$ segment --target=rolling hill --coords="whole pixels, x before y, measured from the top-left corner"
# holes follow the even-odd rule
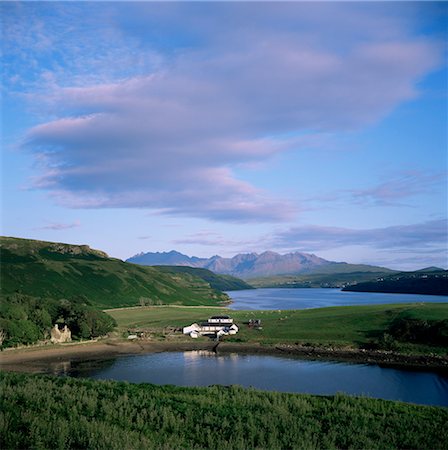
[[[412,272],[402,272],[373,280],[359,283],[345,287],[343,290],[347,291],[368,292],[403,293],[434,295],[448,295],[448,271],[432,267]]]
[[[201,268],[196,268],[185,266],[154,266],[160,271],[168,273],[188,273],[200,278],[209,283],[212,288],[217,290],[224,291],[241,290],[255,288],[241,279],[228,275],[219,275],[209,270]]]
[[[18,292],[35,297],[66,298],[84,296],[95,306],[101,308],[110,308],[148,304],[219,305],[229,301],[227,295],[211,287],[209,283],[190,273],[171,273],[151,267],[145,267],[129,263],[110,257],[104,252],[92,249],[85,245],[75,245],[7,237],[0,237],[1,285],[2,295]]]
[[[282,275],[250,279],[247,281],[256,288],[342,288],[348,285],[366,281],[374,280],[380,277],[386,276],[391,272],[357,271],[355,266],[352,272],[332,272],[328,273],[322,272],[315,272],[306,274],[288,275]]]

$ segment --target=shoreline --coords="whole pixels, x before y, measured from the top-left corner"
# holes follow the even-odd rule
[[[51,372],[54,365],[62,364],[72,361],[89,360],[93,359],[102,360],[121,356],[167,352],[203,350],[225,354],[229,353],[258,354],[295,357],[302,359],[322,361],[333,361],[363,364],[376,364],[380,366],[414,370],[432,370],[448,375],[448,356],[416,355],[408,355],[385,351],[371,351],[359,349],[337,349],[284,344],[277,344],[270,346],[264,346],[257,343],[207,342],[187,342],[138,340],[131,342],[120,340],[107,340],[70,344],[60,344],[52,347],[44,346],[5,350],[0,353],[0,370],[23,372],[46,373]]]

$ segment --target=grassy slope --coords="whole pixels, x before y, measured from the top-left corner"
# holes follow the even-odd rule
[[[357,347],[368,342],[383,332],[396,317],[408,317],[429,320],[437,320],[448,319],[448,303],[438,304],[417,304],[377,305],[337,307],[301,310],[267,311],[230,311],[226,309],[188,308],[177,308],[163,307],[108,311],[116,320],[120,330],[139,327],[144,328],[163,328],[169,326],[181,327],[206,319],[211,315],[222,313],[230,314],[239,326],[241,331],[235,337],[243,342],[268,344],[287,343],[308,343],[316,345],[352,346]],[[413,346],[407,343],[407,350],[420,352],[424,351],[446,352],[448,349],[433,348],[422,346]],[[261,318],[263,330],[250,329],[244,323],[251,318]]]
[[[387,273],[391,274],[396,272],[396,271],[384,267],[360,264],[336,263],[332,263],[327,265],[319,266],[309,272],[313,274],[332,274],[355,273],[366,273],[370,272],[379,273]]]
[[[379,280],[360,282],[357,284],[343,289],[349,291],[368,292],[410,293],[433,295],[448,295],[448,271],[434,269],[430,268],[429,270],[421,270],[413,272],[404,272],[395,274],[391,276],[383,277]]]
[[[107,308],[136,305],[141,298],[153,303],[196,305],[217,305],[229,299],[226,295],[211,288],[207,282],[190,274],[168,274],[151,267],[147,267],[126,263],[120,260],[108,257],[104,253],[90,249],[86,246],[79,246],[13,238],[2,238],[0,239],[1,247],[1,277],[3,294],[13,293],[18,290],[25,294],[38,297],[60,298],[84,295],[96,306]]]
[[[241,279],[228,275],[219,275],[207,269],[184,266],[153,266],[159,270],[168,273],[187,273],[198,277],[209,283],[212,288],[222,291],[253,289],[253,287]]]
[[[306,449],[331,448],[364,448],[374,449],[397,448],[443,449],[448,441],[448,409],[363,398],[354,398],[342,395],[330,396],[318,396],[265,392],[237,387],[187,388],[74,379],[20,374],[1,373],[0,425],[1,447],[10,449],[87,448],[92,449],[205,448],[230,449],[267,448],[271,449],[288,448]]]
[[[266,277],[259,277],[247,280],[252,286],[257,288],[270,287],[340,287],[352,283],[370,280],[395,273],[395,271],[383,267],[359,264],[337,263],[331,263],[331,264],[320,266],[307,272],[296,274],[289,274]]]
[[[282,275],[252,279],[247,281],[256,288],[273,287],[291,288],[318,287],[342,287],[348,284],[373,280],[388,275],[388,272],[380,272],[370,271],[364,272],[360,269],[359,271],[334,273],[332,272],[322,272],[306,274],[288,275]]]

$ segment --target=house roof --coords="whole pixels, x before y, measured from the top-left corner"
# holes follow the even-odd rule
[[[218,327],[222,328],[229,327],[233,326],[234,324],[230,322],[226,323],[220,322],[222,323],[213,323],[207,322],[203,322],[199,325],[202,327]]]
[[[230,319],[230,316],[226,315],[223,315],[219,316],[213,316],[209,319]]]

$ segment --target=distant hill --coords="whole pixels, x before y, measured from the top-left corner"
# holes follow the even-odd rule
[[[86,245],[76,245],[6,237],[0,237],[1,287],[3,295],[19,292],[35,297],[68,298],[83,295],[95,306],[103,308],[130,306],[142,304],[218,305],[230,300],[227,295],[210,287],[209,283],[190,273],[170,273],[151,267],[144,267],[108,257],[107,253],[92,249]]]
[[[247,281],[256,288],[266,288],[270,287],[281,288],[342,288],[348,285],[364,281],[374,280],[380,277],[388,276],[391,272],[357,271],[350,272],[349,270],[355,270],[357,266],[353,265],[353,269],[345,267],[346,271],[337,272],[337,268],[332,272],[327,273],[323,272],[316,272],[304,274],[290,275],[282,275],[250,279]],[[347,266],[352,266],[348,263]]]
[[[219,275],[207,269],[184,266],[154,266],[160,271],[168,273],[188,273],[202,279],[210,284],[211,288],[221,291],[229,291],[236,290],[253,289],[254,287],[242,280],[229,275]]]
[[[353,285],[348,286],[343,289],[345,291],[371,292],[398,293],[403,293],[429,295],[448,295],[448,271],[441,269],[432,267],[412,272],[401,272],[374,280],[365,282],[361,282]]]
[[[218,274],[230,275],[247,280],[254,278],[268,277],[280,275],[292,275],[310,273],[341,273],[360,272],[393,273],[388,269],[374,266],[349,264],[329,261],[312,254],[297,252],[282,255],[274,252],[269,251],[259,254],[255,253],[239,254],[231,258],[224,258],[217,255],[210,258],[203,258],[191,257],[175,251],[159,253],[141,253],[130,258],[126,261],[138,264],[151,266],[156,265],[166,265],[187,266],[207,269]]]
[[[415,271],[416,272],[437,272],[444,271],[444,269],[442,268],[437,267],[433,266],[431,266]]]

